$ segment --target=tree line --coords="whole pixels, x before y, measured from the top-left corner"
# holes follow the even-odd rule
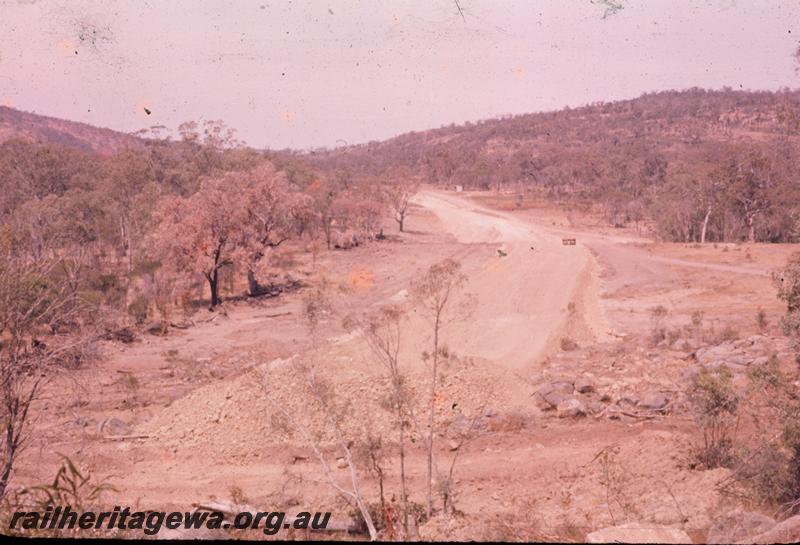
[[[636,99],[545,113],[520,115],[407,134],[385,141],[332,150],[316,150],[308,158],[326,170],[345,169],[374,177],[397,171],[413,172],[428,182],[445,188],[457,185],[476,190],[499,190],[526,193],[564,205],[591,206],[610,226],[638,226],[665,240],[684,242],[793,242],[800,239],[800,171],[800,91],[758,92],[692,89],[646,94]]]
[[[6,196],[0,203],[0,221],[11,229],[18,249],[33,258],[47,254],[60,256],[68,266],[70,282],[111,306],[130,304],[135,278],[158,270],[191,284],[203,278],[208,287],[212,308],[219,303],[219,273],[226,268],[246,276],[250,294],[259,292],[258,276],[268,272],[271,253],[286,241],[321,241],[327,249],[353,247],[380,233],[382,215],[390,208],[402,231],[409,198],[417,188],[415,178],[385,177],[375,179],[353,176],[344,171],[326,172],[291,154],[258,151],[240,145],[233,132],[218,122],[182,124],[178,142],[161,137],[156,129],[137,142],[108,157],[56,144],[37,144],[19,138],[0,143],[0,193]]]

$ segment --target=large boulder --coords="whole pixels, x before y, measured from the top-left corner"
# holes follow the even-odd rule
[[[725,360],[725,364],[733,364],[741,366],[748,366],[752,362],[753,358],[745,354],[734,354],[730,356]]]
[[[758,513],[737,509],[728,513],[720,519],[716,520],[709,530],[706,539],[707,543],[711,544],[734,543],[742,541],[748,541],[774,527],[777,523],[774,519]]]
[[[796,543],[800,542],[800,515],[796,515],[782,522],[777,524],[770,529],[762,533],[757,535],[751,539],[742,540],[743,542],[764,544],[775,543]]]
[[[748,345],[747,350],[758,352],[768,352],[772,344],[768,338],[760,335],[755,335],[748,337],[749,347]]]
[[[696,350],[694,354],[698,362],[702,364],[706,364],[727,359],[738,352],[742,353],[731,343],[726,342],[719,345],[708,347],[702,347]]]
[[[574,390],[574,385],[573,381],[563,380],[551,382],[548,386],[549,390],[561,393],[568,394],[572,394]]]
[[[698,348],[693,354],[700,367],[715,368],[723,365],[735,372],[744,372],[748,366],[755,362],[762,362],[764,357],[770,352],[768,340],[761,336],[756,335],[748,338],[730,342],[725,342],[715,346],[709,346]]]
[[[640,543],[649,544],[654,543],[689,544],[693,543],[688,534],[680,529],[657,525],[650,523],[630,523],[622,525],[605,528],[591,533],[586,536],[586,543]]]
[[[765,356],[759,356],[754,359],[751,363],[752,366],[760,366],[769,363],[770,359],[769,357]]]

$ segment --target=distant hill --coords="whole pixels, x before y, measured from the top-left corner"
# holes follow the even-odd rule
[[[13,138],[20,138],[34,142],[45,144],[57,144],[86,151],[90,151],[109,156],[124,147],[134,145],[139,141],[136,137],[109,129],[96,127],[86,124],[21,111],[0,105],[0,143]]]
[[[311,156],[322,164],[352,167],[358,166],[383,168],[400,165],[426,168],[428,181],[480,185],[490,182],[494,185],[509,181],[498,179],[498,172],[484,173],[478,164],[487,163],[492,165],[527,162],[534,158],[543,160],[555,150],[559,155],[570,151],[599,158],[633,147],[633,156],[640,156],[642,145],[652,153],[679,155],[713,143],[758,142],[766,143],[781,137],[797,137],[800,133],[800,90],[773,91],[705,90],[696,88],[683,91],[667,91],[645,94],[635,99],[599,103],[556,111],[515,115],[403,134],[387,140],[316,152]]]
[[[700,240],[800,241],[800,109],[800,90],[782,90],[777,92],[691,89],[646,94],[634,99],[540,113],[509,116],[401,135],[389,140],[309,153],[307,159],[337,178],[367,177],[380,180],[413,176],[440,186],[532,192],[558,202],[590,204],[616,226],[645,224],[666,239],[690,242]]]
[[[622,227],[633,224],[665,239],[690,242],[739,240],[800,243],[800,90],[782,90],[777,92],[691,89],[646,94],[634,99],[545,112],[511,116],[401,135],[385,141],[307,153],[284,151],[268,155],[294,182],[321,177],[344,190],[356,182],[375,184],[414,179],[444,187],[508,190],[516,195],[544,198],[567,205],[591,206],[612,225]],[[196,182],[204,175],[247,167],[263,156],[253,149],[213,150],[218,128],[204,126],[201,133],[212,136],[211,141],[189,140],[149,149],[150,159],[142,162],[142,179],[157,180],[184,195],[196,191]],[[109,159],[121,148],[145,142],[124,133],[0,107],[0,143],[15,138],[97,153]],[[22,178],[36,178],[32,191],[36,196],[61,191],[84,182],[70,170],[79,161],[66,161],[55,174],[46,154],[35,158]],[[7,151],[19,171],[17,154],[26,159],[34,153],[12,149]],[[11,177],[7,187],[20,185]],[[128,172],[123,178],[137,178]]]

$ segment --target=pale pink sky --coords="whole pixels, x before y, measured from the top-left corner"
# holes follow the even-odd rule
[[[799,86],[792,54],[800,42],[800,5],[797,1],[737,0],[678,1],[674,0],[461,0],[463,19],[452,0],[224,0],[68,0],[0,0],[0,104],[126,131],[161,124],[172,128],[189,119],[224,119],[250,145],[272,148],[326,146],[387,138],[400,133],[507,114],[555,109],[597,101],[634,97],[642,92],[687,87],[765,89]],[[608,4],[620,4],[623,9],[611,11]]]

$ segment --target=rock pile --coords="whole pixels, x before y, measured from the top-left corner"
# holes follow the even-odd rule
[[[657,414],[666,412],[670,404],[670,399],[665,393],[658,391],[647,391],[640,396],[635,394],[624,394],[615,400],[608,395],[601,395],[592,380],[582,377],[574,379],[560,379],[542,384],[533,394],[534,403],[542,411],[551,412],[560,418],[577,418],[589,415],[604,415],[609,418],[619,418],[633,410],[639,413]]]
[[[759,335],[754,335],[744,339],[725,342],[716,345],[697,348],[690,356],[695,362],[684,371],[683,378],[689,380],[705,369],[711,370],[723,366],[738,374],[745,373],[750,366],[767,363],[774,352],[774,348],[767,337]]]

